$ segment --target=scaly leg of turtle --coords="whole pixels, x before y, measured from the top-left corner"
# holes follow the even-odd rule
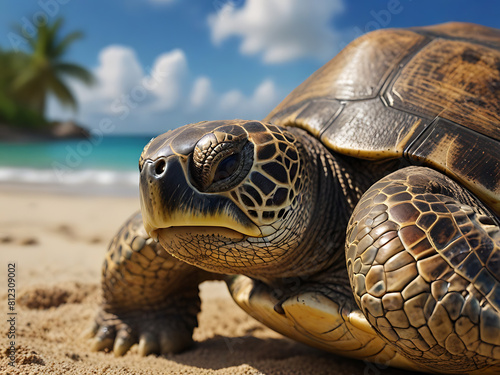
[[[93,343],[93,350],[112,349],[116,356],[124,355],[132,345],[138,342],[140,354],[179,352],[192,345],[192,333],[197,324],[197,315],[200,310],[200,300],[198,294],[198,284],[203,281],[220,277],[187,264],[174,258],[148,236],[143,227],[141,214],[137,213],[126,222],[111,243],[104,262],[102,272],[102,283],[103,301],[90,333],[95,336]]]
[[[464,373],[500,371],[500,231],[497,217],[486,209],[477,198],[447,177],[435,171],[420,167],[410,167],[395,172],[379,181],[366,192],[356,207],[348,226],[346,248],[347,268],[356,301],[371,324],[386,341],[408,358],[433,372]]]

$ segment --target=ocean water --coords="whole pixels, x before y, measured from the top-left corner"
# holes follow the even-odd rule
[[[20,143],[0,141],[0,188],[59,192],[63,193],[112,195],[125,196],[138,196],[138,184],[139,180],[138,161],[143,148],[152,137],[148,136],[133,137],[125,136],[110,136],[85,140],[64,140]]]

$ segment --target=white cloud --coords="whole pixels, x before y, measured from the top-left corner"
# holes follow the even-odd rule
[[[278,93],[273,81],[269,80],[265,80],[256,88],[253,99],[255,105],[260,107],[265,105],[270,102],[272,102],[276,100]]]
[[[133,49],[121,46],[108,46],[99,53],[98,65],[92,70],[98,82],[95,86],[88,88],[79,83],[72,81],[68,83],[75,94],[79,107],[76,121],[91,128],[98,127],[103,119],[109,119],[115,124],[116,132],[136,133],[141,132],[160,133],[187,123],[208,120],[238,118],[258,119],[263,117],[278,103],[280,96],[274,82],[269,79],[262,81],[249,96],[238,90],[231,90],[221,93],[214,89],[211,79],[205,76],[194,77],[189,71],[187,58],[182,50],[176,49],[162,54],[156,58],[151,68],[144,68],[138,59]],[[71,119],[76,116],[61,107],[52,97],[49,101],[48,117],[57,120]]]
[[[208,77],[203,76],[196,79],[194,83],[190,96],[190,102],[193,109],[198,109],[204,107],[208,105],[212,102],[214,95],[212,87],[212,83]]]
[[[130,91],[133,87],[139,83],[144,74],[134,50],[127,47],[115,45],[111,45],[101,51],[98,58],[99,64],[95,71],[95,75],[101,88],[100,93],[107,99],[116,97],[121,93]]]
[[[234,36],[242,38],[240,49],[241,53],[248,55],[261,53],[264,61],[268,63],[281,63],[304,57],[311,57],[323,60],[330,58],[335,51],[333,46],[339,45],[340,35],[333,30],[330,24],[333,16],[340,14],[344,9],[343,0],[247,0],[242,8],[236,8],[230,0],[216,13],[209,15],[208,22],[211,32],[212,41],[217,45],[230,37]]]
[[[232,90],[222,95],[219,103],[219,107],[222,111],[226,112],[230,112],[246,99],[244,98],[243,94],[238,90]]]
[[[221,95],[219,103],[219,111],[226,114],[226,118],[233,118],[235,117],[253,119],[258,119],[265,116],[277,103],[279,96],[277,90],[273,81],[266,79],[258,86],[257,86],[252,95],[248,97],[238,90],[233,90]],[[264,108],[266,112],[256,118],[256,114],[260,113]]]
[[[118,115],[120,118],[134,110],[138,113],[146,111],[160,111],[174,108],[181,97],[185,78],[188,69],[186,58],[182,50],[176,49],[158,56],[151,67],[145,72],[133,49],[122,46],[112,45],[103,49],[98,55],[98,65],[93,71],[97,84],[93,87],[88,88],[79,83],[71,82],[69,83],[74,92],[80,107],[80,118],[83,123],[89,121],[89,116],[106,115]],[[62,113],[59,109],[59,115],[66,118],[70,116],[66,113]],[[56,110],[53,103],[49,108],[49,117],[51,113],[50,110]]]
[[[156,96],[156,100],[152,105],[152,109],[161,110],[174,108],[177,104],[182,95],[184,80],[188,70],[187,61],[184,52],[178,48],[173,51],[160,55],[155,61],[149,78],[157,82],[152,88],[152,93]],[[148,88],[148,76],[143,81],[145,87]]]

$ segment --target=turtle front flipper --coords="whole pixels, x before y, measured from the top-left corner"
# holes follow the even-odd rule
[[[347,231],[346,253],[348,272],[356,301],[371,324],[383,338],[401,353],[428,371],[452,373],[500,372],[500,231],[497,218],[475,197],[450,179],[436,171],[420,167],[409,167],[391,174],[375,184],[364,194],[353,213]]]
[[[110,244],[102,269],[102,286],[103,300],[90,333],[94,337],[92,346],[93,350],[111,350],[118,356],[125,354],[133,344],[139,343],[139,354],[146,355],[153,353],[181,352],[192,344],[192,333],[197,324],[197,315],[200,310],[200,304],[198,284],[204,280],[216,278],[211,274],[174,258],[148,236],[144,229],[141,214],[137,212],[125,223]]]
[[[345,269],[327,271],[314,279],[298,277],[286,280],[279,286],[272,286],[240,274],[227,280],[231,294],[237,304],[250,315],[272,329],[288,337],[314,347],[340,355],[363,360],[367,362],[367,368],[392,366],[415,370],[413,363],[399,353],[378,336],[356,305],[350,293],[343,293],[341,285],[346,278]]]

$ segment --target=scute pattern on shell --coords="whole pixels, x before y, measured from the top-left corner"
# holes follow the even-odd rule
[[[364,35],[350,44],[288,95],[264,120],[279,125],[303,128],[319,139],[326,146],[335,152],[352,157],[373,160],[405,158],[412,164],[421,165],[437,169],[463,184],[500,215],[500,187],[498,174],[490,173],[500,161],[500,100],[500,30],[466,23],[449,23],[436,26],[380,30]],[[490,154],[484,155],[484,150],[490,150]]]

